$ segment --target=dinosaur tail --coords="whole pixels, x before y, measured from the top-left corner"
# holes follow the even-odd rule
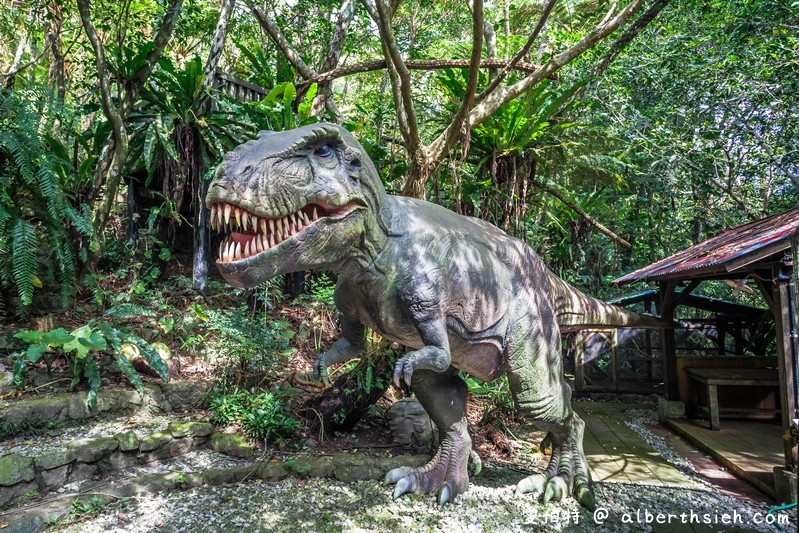
[[[615,305],[609,304],[587,295],[572,286],[555,275],[550,273],[549,277],[554,297],[554,303],[558,323],[562,332],[565,332],[588,327],[605,326],[645,328],[666,328],[675,327],[675,323],[656,316],[636,313]]]

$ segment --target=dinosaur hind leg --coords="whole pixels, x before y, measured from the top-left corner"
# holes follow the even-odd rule
[[[394,498],[408,492],[427,493],[437,492],[439,505],[444,505],[466,490],[469,482],[467,469],[471,448],[471,440],[468,434],[466,416],[466,385],[453,368],[444,373],[425,370],[416,370],[413,376],[412,389],[419,401],[438,428],[441,441],[438,450],[430,462],[419,468],[402,467],[391,470],[386,476],[385,483],[396,483]]]
[[[518,348],[512,352],[509,361],[508,379],[517,409],[539,429],[548,432],[541,445],[542,451],[552,447],[552,454],[548,465],[544,472],[535,474],[518,482],[516,493],[541,492],[543,502],[558,501],[573,494],[582,505],[592,510],[596,505],[591,486],[590,472],[583,450],[583,436],[585,425],[581,418],[571,409],[571,389],[562,377],[559,331],[548,331],[544,328],[536,334],[527,336]]]

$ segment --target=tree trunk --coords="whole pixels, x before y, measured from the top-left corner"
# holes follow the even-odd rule
[[[373,356],[364,356],[353,370],[337,378],[332,386],[328,388],[320,395],[308,400],[304,406],[309,423],[311,436],[324,434],[331,435],[335,431],[351,431],[357,422],[367,415],[371,406],[380,399],[392,382],[395,358],[391,349],[378,350]],[[385,340],[380,343],[386,345]]]

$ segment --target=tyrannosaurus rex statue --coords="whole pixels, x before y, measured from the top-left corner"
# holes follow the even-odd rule
[[[359,356],[363,348],[365,325],[397,343],[413,348],[396,362],[394,382],[405,381],[438,427],[442,440],[434,459],[421,468],[400,467],[387,473],[386,483],[396,483],[395,497],[407,492],[436,492],[442,505],[468,488],[467,463],[471,448],[466,419],[467,390],[458,369],[488,382],[506,373],[517,409],[548,435],[541,447],[552,446],[552,457],[545,472],[528,477],[518,484],[517,493],[543,491],[543,501],[560,500],[573,492],[582,505],[595,506],[588,467],[582,448],[584,422],[571,410],[571,390],[562,377],[560,331],[580,325],[661,326],[657,319],[631,313],[588,297],[554,275],[527,245],[480,219],[461,216],[429,202],[386,194],[375,167],[358,141],[346,129],[330,124],[317,124],[279,133],[265,132],[226,155],[206,196],[213,227],[230,233],[220,246],[217,266],[229,284],[248,287],[283,273],[309,269],[325,269],[339,273],[334,298],[341,315],[342,337],[315,363],[315,374],[326,379],[328,366]]]

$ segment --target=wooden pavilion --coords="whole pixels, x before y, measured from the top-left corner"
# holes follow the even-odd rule
[[[658,287],[656,306],[658,313],[665,318],[674,319],[676,309],[687,302],[696,288],[705,280],[751,280],[760,291],[773,316],[776,328],[776,371],[736,362],[729,358],[730,365],[721,357],[707,368],[688,368],[678,364],[675,347],[675,330],[665,330],[659,335],[663,369],[665,400],[685,400],[685,386],[681,394],[681,383],[691,382],[704,393],[711,429],[719,429],[719,414],[724,406],[719,404],[718,388],[734,387],[736,391],[748,387],[775,385],[779,392],[779,410],[785,434],[794,437],[784,439],[784,466],[786,471],[796,473],[797,463],[797,431],[799,424],[797,405],[799,381],[799,349],[797,316],[796,275],[797,246],[799,242],[799,207],[788,211],[739,226],[614,281],[617,286],[641,282],[657,283]]]

